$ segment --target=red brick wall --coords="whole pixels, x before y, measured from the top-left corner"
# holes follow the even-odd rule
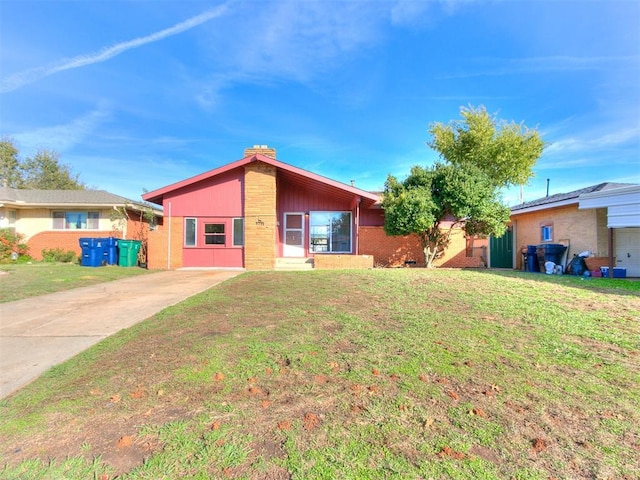
[[[372,255],[374,258],[374,265],[378,267],[391,267],[404,266],[404,261],[416,261],[418,266],[424,266],[422,248],[419,240],[416,236],[392,237],[386,235],[382,227],[360,227],[359,232],[359,254],[366,255]]]
[[[420,241],[416,235],[392,237],[386,235],[382,227],[360,227],[359,246],[359,253],[365,255],[373,255],[375,266],[386,267],[393,267],[404,266],[406,261],[415,261],[417,266],[424,266],[424,257]],[[434,266],[454,268],[479,268],[485,266],[480,256],[467,257],[466,239],[461,229],[453,229],[450,244],[443,257],[434,262]],[[476,240],[473,247],[478,247],[487,244],[487,240]]]
[[[82,252],[79,243],[79,238],[96,238],[112,236],[112,232],[103,232],[75,230],[71,231],[62,230],[58,231],[48,231],[40,232],[31,237],[27,242],[29,249],[28,253],[33,259],[38,261],[42,260],[42,249],[54,249],[58,248],[64,251],[73,251],[79,258]]]
[[[42,260],[42,249],[54,249],[58,248],[64,251],[73,251],[79,258],[82,252],[79,243],[79,238],[105,238],[110,237],[123,238],[123,232],[116,230],[107,231],[85,230],[51,230],[40,232],[34,235],[26,242],[29,248],[28,254],[35,260]],[[130,218],[127,222],[127,239],[137,239],[141,235],[145,235],[148,230],[148,224],[145,222],[140,222],[139,214],[133,212],[129,212]]]

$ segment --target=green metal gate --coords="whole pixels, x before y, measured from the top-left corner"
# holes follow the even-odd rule
[[[513,268],[513,234],[512,227],[509,226],[502,237],[490,237],[489,241],[490,255],[490,268]]]

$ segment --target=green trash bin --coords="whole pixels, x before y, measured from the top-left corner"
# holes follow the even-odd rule
[[[118,265],[125,267],[132,267],[137,265],[138,255],[139,249],[140,251],[141,242],[136,240],[124,240],[120,239],[118,242],[118,248],[119,252],[118,257]]]

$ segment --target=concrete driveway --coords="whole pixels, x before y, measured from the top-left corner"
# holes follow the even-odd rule
[[[129,327],[153,315],[163,309],[235,276],[242,272],[236,271],[204,270],[179,270],[159,272],[7,303],[0,304],[0,398],[4,398],[35,379],[49,368],[66,360],[122,329]]]

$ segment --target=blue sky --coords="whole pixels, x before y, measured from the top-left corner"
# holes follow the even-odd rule
[[[481,105],[502,119],[537,128],[548,145],[535,168],[535,177],[522,189],[525,202],[546,195],[546,179],[550,178],[550,193],[566,192],[605,181],[640,183],[640,3],[635,0],[439,1],[236,1],[222,2],[154,0],[105,1],[1,0],[0,5],[0,136],[13,138],[23,158],[42,148],[56,150],[87,185],[138,200],[143,191],[156,189],[241,158],[245,147],[263,143],[277,149],[279,160],[367,190],[381,190],[388,173],[404,179],[412,165],[431,165],[438,157],[427,145],[429,124],[459,119],[460,106]],[[505,204],[519,204],[520,192],[517,188],[503,192]]]

